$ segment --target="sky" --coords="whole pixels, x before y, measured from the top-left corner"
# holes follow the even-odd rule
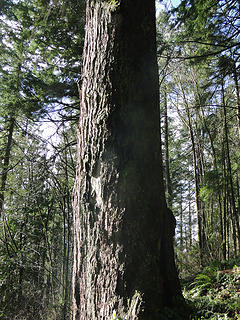
[[[172,4],[174,7],[178,6],[181,2],[181,0],[172,0]]]
[[[156,0],[156,16],[161,8],[162,9],[163,9],[167,7],[168,8],[177,7],[181,2],[181,0],[165,0],[161,1],[161,2],[160,4],[159,0]]]

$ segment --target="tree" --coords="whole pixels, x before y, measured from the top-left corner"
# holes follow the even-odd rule
[[[71,270],[70,266],[72,259],[72,219],[71,196],[75,172],[73,151],[74,145],[73,136],[77,122],[76,105],[78,105],[78,92],[76,81],[80,74],[81,57],[83,38],[83,15],[81,15],[83,4],[68,1],[68,8],[64,9],[62,5],[39,0],[21,0],[1,2],[0,15],[1,34],[0,45],[1,52],[0,63],[0,132],[1,149],[0,156],[0,292],[0,318],[9,319],[71,319]],[[50,146],[50,142],[45,140],[39,130],[43,122],[52,120],[58,125],[56,129],[58,136],[57,142]]]
[[[3,213],[0,222],[0,249],[1,253],[0,262],[0,316],[5,319],[61,319],[65,320],[71,318],[71,270],[69,266],[72,260],[72,219],[71,196],[75,172],[75,167],[72,163],[72,154],[75,154],[74,145],[71,140],[75,131],[67,123],[62,129],[57,146],[51,151],[51,156],[44,151],[49,147],[46,141],[42,142],[43,138],[39,137],[36,130],[38,125],[28,120],[19,119],[16,123],[16,128],[12,138],[12,145],[7,182],[5,190],[5,200]]]
[[[239,0],[225,1],[182,0],[177,9],[172,10],[178,15],[164,20],[163,17],[169,17],[167,13],[160,14],[159,29],[165,20],[171,32],[159,37],[161,43],[166,43],[159,51],[161,74],[166,74],[166,68],[161,67],[167,65],[167,75],[164,79],[164,87],[172,81],[172,87],[168,92],[168,105],[170,110],[175,106],[179,111],[175,121],[175,127],[182,127],[184,133],[188,127],[188,140],[191,140],[193,158],[192,165],[187,169],[191,182],[193,177],[190,172],[194,170],[195,190],[192,189],[192,181],[189,185],[189,198],[196,199],[196,207],[193,211],[193,217],[198,216],[198,237],[200,256],[203,264],[207,264],[215,260],[227,260],[239,255],[239,185],[238,181],[239,161],[238,150],[239,138],[239,74],[238,70],[239,58],[239,27]],[[180,205],[172,207],[176,217],[176,207],[180,207],[180,241],[186,225],[182,216],[182,202],[185,202],[186,190],[183,199],[176,197],[173,204],[181,203]],[[170,176],[175,177],[172,173],[174,170],[173,161],[170,161]],[[187,176],[177,177],[185,186]],[[176,140],[172,150],[171,142],[168,147],[170,156],[176,145]],[[176,195],[176,186],[172,178],[173,195]],[[175,135],[180,137],[188,143],[180,131]],[[183,251],[185,261],[187,261],[185,251]],[[182,220],[185,225],[182,228]],[[180,153],[184,152],[183,148]]]
[[[86,31],[81,90],[81,108],[78,139],[78,162],[74,195],[74,231],[75,235],[74,254],[73,289],[74,319],[111,319],[114,313],[122,318],[152,320],[160,318],[165,306],[174,308],[176,295],[182,296],[176,272],[172,243],[174,234],[175,220],[171,212],[167,208],[164,193],[160,146],[158,74],[156,58],[155,12],[154,1],[144,0],[132,1],[128,0],[112,1],[88,0],[86,10]]]
[[[196,1],[188,0],[183,0],[177,8],[172,11],[177,13],[178,22],[184,23],[183,42],[194,43],[199,45],[197,53],[197,56],[203,58],[209,56],[214,56],[218,54],[230,52],[235,56],[234,60],[239,59],[239,43],[238,39],[239,35],[239,15],[240,5],[239,0],[230,0],[232,1],[224,0],[194,0]]]

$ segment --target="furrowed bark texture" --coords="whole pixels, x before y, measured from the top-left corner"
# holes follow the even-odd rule
[[[78,164],[74,195],[74,231],[75,235],[73,287],[74,320],[89,320],[112,319],[114,311],[125,320],[141,319],[148,320],[159,319],[159,314],[163,307],[172,304],[173,297],[180,293],[173,256],[172,241],[174,233],[174,219],[166,207],[162,180],[158,96],[158,75],[156,59],[155,34],[155,9],[153,0],[92,1],[87,1],[86,18],[86,32],[81,91],[81,103],[78,146]]]

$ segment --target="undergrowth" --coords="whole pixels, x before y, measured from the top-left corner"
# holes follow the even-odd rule
[[[224,266],[226,269],[230,267],[230,270],[221,270],[223,265],[214,265],[207,267],[191,281],[183,282],[183,293],[186,300],[189,305],[193,310],[191,320],[203,320],[207,319],[218,320],[240,320],[240,270],[239,265],[229,263]]]

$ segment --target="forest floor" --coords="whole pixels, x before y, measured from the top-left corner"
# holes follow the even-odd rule
[[[192,279],[184,279],[182,280],[184,296],[193,311],[191,320],[203,320],[207,319],[218,320],[230,320],[228,319],[240,320],[240,269],[238,265],[234,265],[229,269],[220,270],[219,267],[212,266],[206,267]]]

